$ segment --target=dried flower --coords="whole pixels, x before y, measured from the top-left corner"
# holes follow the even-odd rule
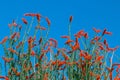
[[[22,20],[24,24],[28,24],[27,20],[24,18],[22,18]]]
[[[46,20],[49,27],[51,23],[50,21],[46,16]]]
[[[73,16],[70,16],[70,17],[69,21],[72,22]]]

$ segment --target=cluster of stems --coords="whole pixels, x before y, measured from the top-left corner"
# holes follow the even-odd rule
[[[27,18],[22,18],[23,25],[19,24],[18,23],[14,21],[10,24],[8,25],[10,30],[10,35],[5,37],[4,38],[0,43],[2,46],[4,50],[4,56],[1,57],[5,64],[1,63],[0,68],[4,66],[4,71],[0,69],[1,70],[0,79],[11,80],[114,80],[120,80],[120,64],[118,63],[113,63],[113,59],[114,59],[116,55],[115,52],[118,48],[118,45],[114,48],[110,48],[104,35],[111,35],[112,33],[107,31],[107,28],[102,31],[98,29],[94,28],[93,27],[93,31],[95,34],[91,39],[88,35],[88,33],[83,30],[78,31],[78,32],[73,35],[71,33],[71,29],[70,31],[73,16],[70,16],[68,28],[68,35],[64,35],[60,37],[66,40],[63,47],[61,48],[58,47],[58,41],[53,38],[49,38],[48,36],[50,29],[50,24],[51,24],[50,20],[46,17],[42,16],[41,14],[35,13],[27,13],[23,16]],[[27,20],[25,20],[29,18],[32,20],[29,23]],[[47,23],[43,26],[41,23],[43,21],[46,21],[43,23]],[[75,36],[72,40],[71,36]],[[115,74],[114,76],[112,75]]]

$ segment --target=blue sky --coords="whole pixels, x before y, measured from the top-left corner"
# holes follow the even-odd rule
[[[4,38],[2,37],[8,33],[3,31],[9,30],[8,29],[8,23],[12,22],[12,18],[13,19],[19,18],[18,19],[19,22],[23,16],[24,13],[31,12],[36,13],[40,13],[44,16],[48,16],[48,18],[50,18],[52,24],[51,25],[51,31],[52,33],[56,33],[57,31],[57,34],[53,34],[51,36],[58,38],[58,36],[57,35],[65,34],[67,29],[69,16],[71,15],[73,16],[72,31],[74,33],[79,30],[82,29],[89,32],[90,31],[92,31],[92,29],[90,28],[94,27],[102,29],[106,27],[110,31],[114,33],[110,39],[115,39],[110,41],[112,44],[114,40],[114,44],[120,44],[120,38],[119,29],[120,23],[119,25],[120,17],[120,10],[119,12],[120,6],[120,1],[118,0],[73,0],[58,0],[60,1],[54,0],[31,0],[27,1],[21,0],[14,0],[8,1],[10,0],[5,0],[0,3],[0,24],[1,28],[0,26],[1,33],[0,31],[1,36],[0,38]]]
[[[32,12],[35,13],[39,13],[43,15],[43,16],[47,16],[51,21],[51,28],[50,37],[56,38],[58,41],[62,41],[62,39],[60,39],[60,35],[62,35],[67,34],[67,30],[69,17],[71,14],[73,17],[72,27],[71,29],[73,30],[71,30],[73,34],[82,29],[83,29],[90,34],[88,35],[91,36],[93,32],[92,29],[92,27],[102,29],[106,28],[114,34],[112,36],[107,38],[109,43],[111,47],[115,47],[116,45],[120,45],[120,5],[120,0],[27,0],[29,1],[21,0],[2,0],[0,3],[0,41],[4,36],[8,35],[8,23],[12,22],[13,19],[18,19],[19,22],[23,16],[24,13]],[[120,53],[120,50],[119,50],[115,53]],[[2,50],[0,52],[0,54],[3,54]],[[2,48],[0,45],[0,49],[3,49]]]

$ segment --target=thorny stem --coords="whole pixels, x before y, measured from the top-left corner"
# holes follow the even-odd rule
[[[26,36],[27,37],[32,27],[33,21],[34,21],[34,17],[33,16],[29,27],[27,26],[29,25],[26,26],[25,33],[22,40],[24,41],[22,42],[26,41],[24,40]]]
[[[101,76],[102,76],[106,67],[107,58],[108,56],[108,52],[107,55],[105,51],[106,56],[105,54],[105,58],[104,65],[102,72],[101,70]]]
[[[110,59],[111,64],[110,67],[111,69],[112,67],[112,63],[114,54],[114,50]]]
[[[34,64],[33,62],[34,72],[36,72],[35,69],[35,56],[33,57],[34,59]]]
[[[44,40],[47,40],[50,29],[50,26],[48,26],[48,29],[46,35],[46,39]]]
[[[69,23],[68,28],[68,34],[71,39],[71,23]]]
[[[83,45],[86,51],[87,47],[83,40],[81,39],[83,38],[80,38]]]

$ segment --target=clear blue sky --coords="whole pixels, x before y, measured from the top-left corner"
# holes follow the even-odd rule
[[[114,39],[110,42],[113,43],[113,41],[115,45],[118,44],[120,44],[120,36],[119,32],[120,26],[120,1],[118,0],[31,0],[27,1],[21,0],[4,0],[0,2],[0,31],[1,29],[0,36],[1,34],[0,39],[4,37],[7,33],[5,32],[8,28],[8,23],[9,23],[14,19],[18,18],[18,22],[22,18],[24,13],[29,12],[40,13],[45,16],[48,16],[50,19],[52,24],[51,27],[52,33],[56,33],[51,35],[52,36],[58,38],[57,35],[60,35],[66,33],[67,28],[68,24],[68,20],[70,15],[73,15],[74,19],[73,18],[72,28],[72,32],[74,33],[79,30],[82,29],[89,32],[90,30],[91,32],[91,28],[94,27],[102,29],[105,27],[108,28],[109,31],[113,32],[113,36],[109,39]]]
[[[73,34],[81,29],[83,29],[87,32],[92,35],[92,27],[98,28],[101,29],[107,28],[109,31],[113,32],[113,33],[112,37],[108,37],[109,40],[108,41],[111,47],[115,47],[116,45],[120,45],[120,0],[2,0],[0,3],[0,41],[4,36],[8,35],[8,23],[12,22],[12,18],[13,19],[19,18],[18,19],[19,22],[23,16],[24,13],[32,12],[35,13],[40,13],[44,16],[48,16],[48,17],[51,21],[51,28],[50,37],[56,38],[59,42],[62,41],[60,37],[60,35],[62,35],[67,34],[67,30],[69,17],[71,14],[73,17],[72,28],[72,32]],[[1,45],[0,48],[0,54],[3,54]],[[120,50],[118,50],[117,53],[120,53]]]

